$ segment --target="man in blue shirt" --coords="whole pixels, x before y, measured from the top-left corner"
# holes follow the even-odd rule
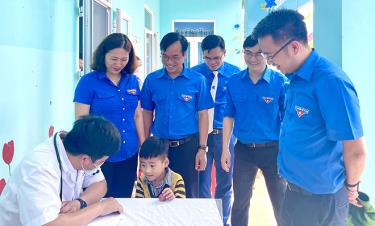
[[[348,202],[357,205],[358,186],[365,164],[366,152],[360,115],[359,103],[356,91],[348,76],[338,67],[319,55],[316,51],[310,48],[307,42],[307,30],[302,15],[296,11],[284,9],[274,11],[269,14],[257,24],[254,30],[254,35],[258,40],[264,56],[271,63],[290,78],[290,83],[286,93],[285,117],[282,124],[280,138],[280,150],[278,158],[279,174],[288,181],[288,187],[281,215],[284,225],[292,226],[317,225],[345,225],[348,211]]]
[[[206,77],[208,87],[211,92],[215,92],[215,101],[215,106],[213,110],[213,117],[209,123],[213,123],[212,128],[213,128],[208,137],[208,144],[207,163],[206,170],[201,172],[199,178],[199,196],[202,198],[211,198],[211,173],[213,161],[215,163],[216,173],[216,181],[215,198],[222,199],[224,225],[227,225],[227,221],[229,217],[231,206],[232,185],[233,167],[230,168],[229,172],[226,172],[221,168],[220,161],[222,149],[222,125],[224,109],[226,102],[226,96],[227,82],[232,75],[239,72],[241,70],[236,66],[223,61],[226,53],[224,40],[221,36],[215,35],[208,35],[203,40],[201,46],[205,62],[196,66],[191,69],[200,73]],[[229,145],[229,149],[233,157],[233,150],[235,138],[232,135]]]
[[[150,127],[154,136],[163,139],[168,139],[170,142],[169,156],[170,162],[170,168],[174,171],[182,175],[185,182],[187,198],[198,197],[198,171],[204,170],[206,166],[206,159],[208,128],[208,109],[213,108],[213,103],[212,98],[206,84],[206,79],[200,74],[184,67],[183,63],[186,57],[186,52],[188,43],[185,37],[176,32],[172,32],[165,35],[162,39],[160,45],[162,57],[163,68],[149,74],[145,80],[141,93],[141,104],[143,109],[144,125],[146,137],[150,135]]]
[[[277,170],[278,141],[280,129],[280,125],[283,115],[283,108],[286,78],[281,74],[271,69],[267,68],[266,60],[262,57],[260,48],[257,40],[249,36],[246,39],[243,45],[245,61],[248,67],[231,78],[228,84],[227,99],[227,105],[224,112],[223,131],[223,147],[221,163],[224,170],[229,171],[231,164],[231,154],[228,149],[229,141],[232,131],[238,140],[235,146],[234,166],[233,175],[234,201],[231,218],[232,226],[243,226],[248,225],[248,216],[253,187],[256,175],[259,168],[262,172],[265,179],[267,188],[273,207],[275,217],[277,222],[280,223],[279,215],[286,187],[285,183],[279,176]]]

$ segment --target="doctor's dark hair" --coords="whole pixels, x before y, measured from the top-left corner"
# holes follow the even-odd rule
[[[222,50],[225,50],[225,42],[223,38],[221,36],[217,35],[207,35],[202,41],[201,47],[202,51],[208,51],[208,52],[213,49],[218,47]]]
[[[181,52],[184,54],[187,50],[188,46],[188,42],[186,38],[182,35],[176,32],[170,32],[163,37],[160,43],[160,49],[162,53],[165,52],[168,47],[177,41],[179,41],[181,45]]]
[[[139,157],[145,159],[155,158],[156,157],[164,160],[168,156],[169,144],[168,140],[159,139],[155,137],[149,137],[141,146],[139,154]]]
[[[292,39],[300,42],[306,45],[307,43],[307,30],[305,22],[303,21],[304,17],[299,13],[295,10],[287,9],[279,9],[271,12],[258,23],[254,29],[252,35],[257,39],[261,38],[270,34],[275,43],[281,43]]]
[[[94,70],[102,72],[106,72],[107,69],[105,65],[105,55],[110,51],[117,48],[122,48],[129,52],[129,59],[127,64],[122,71],[132,75],[136,69],[138,64],[135,52],[132,44],[128,37],[124,34],[120,33],[114,33],[107,36],[99,45],[96,49],[93,55],[93,61],[90,67]]]
[[[104,156],[109,156],[113,154],[119,150],[120,145],[121,137],[117,129],[114,124],[107,120],[102,117],[96,116],[84,116],[79,119],[75,121],[74,125],[71,131],[68,132],[63,140],[64,146],[67,152],[75,156],[82,154],[85,154],[89,156],[93,162],[100,158]]]

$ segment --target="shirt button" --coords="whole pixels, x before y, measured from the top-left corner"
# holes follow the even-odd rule
[[[127,141],[123,141],[124,145],[126,142]]]
[[[125,130],[122,130],[123,133],[125,133]]]
[[[118,92],[121,92],[121,89],[118,89]]]
[[[122,108],[123,111],[125,111],[125,108]]]
[[[122,121],[125,121],[125,118],[123,118]]]

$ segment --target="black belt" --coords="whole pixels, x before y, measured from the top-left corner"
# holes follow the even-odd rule
[[[287,188],[291,191],[299,193],[304,195],[311,196],[314,194],[312,193],[307,191],[292,183],[288,182],[287,183]]]
[[[223,132],[223,130],[222,129],[218,129],[214,128],[212,132],[209,134],[216,135],[224,133]]]
[[[278,142],[261,143],[260,144],[254,143],[246,144],[239,142],[241,144],[247,147],[252,149],[261,148],[273,147],[277,147],[278,146]]]
[[[170,147],[174,148],[179,146],[192,140],[196,135],[197,134],[192,134],[194,135],[191,135],[182,139],[176,140],[169,140],[169,147]]]

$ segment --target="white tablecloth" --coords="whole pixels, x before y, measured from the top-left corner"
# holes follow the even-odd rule
[[[222,221],[217,201],[213,199],[176,199],[166,202],[161,202],[157,199],[116,199],[124,206],[124,213],[120,214],[113,214],[103,217],[98,218],[89,224],[89,226],[138,226],[186,226],[218,226],[222,225]]]

